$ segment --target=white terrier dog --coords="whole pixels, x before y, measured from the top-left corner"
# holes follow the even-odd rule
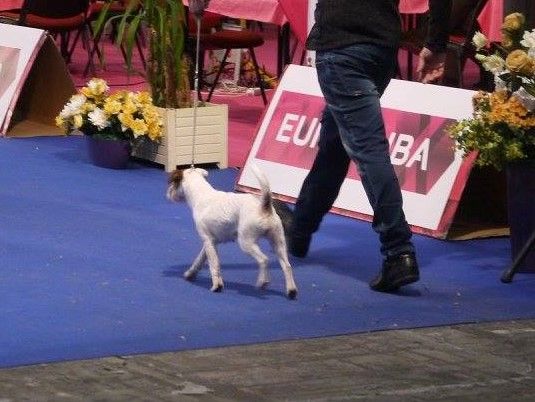
[[[223,288],[223,281],[220,270],[220,264],[216,246],[219,243],[237,240],[241,249],[257,261],[259,268],[257,287],[264,288],[269,283],[268,258],[260,249],[257,243],[262,236],[267,238],[277,256],[285,277],[287,297],[291,299],[296,297],[297,291],[288,257],[283,228],[281,220],[273,208],[273,200],[267,179],[256,167],[252,169],[261,186],[261,196],[219,191],[213,188],[204,178],[209,174],[205,169],[192,167],[184,170],[176,170],[170,174],[167,195],[168,200],[177,201],[185,199],[191,208],[197,231],[203,241],[203,247],[189,269],[183,274],[187,280],[194,280],[205,261],[208,260],[212,283],[212,292],[220,292]]]

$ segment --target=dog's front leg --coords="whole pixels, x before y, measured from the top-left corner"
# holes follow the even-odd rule
[[[205,247],[203,246],[200,252],[194,261],[191,266],[184,274],[184,278],[188,280],[192,281],[196,279],[197,274],[206,260],[206,256]]]
[[[211,275],[212,285],[211,292],[220,292],[223,288],[223,280],[221,276],[220,265],[219,260],[216,249],[214,244],[211,240],[207,239],[204,242],[204,249],[208,263]]]

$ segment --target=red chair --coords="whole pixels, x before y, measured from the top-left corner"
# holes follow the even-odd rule
[[[485,6],[488,0],[453,0],[452,10],[449,25],[449,36],[447,45],[448,57],[447,66],[445,74],[446,78],[450,79],[450,84],[453,86],[464,87],[463,72],[466,61],[475,56],[475,49],[472,43],[472,38],[476,31],[480,29],[477,19]],[[418,54],[424,45],[427,23],[422,23],[420,27],[402,34],[401,48],[406,50],[411,53]],[[412,69],[411,64],[407,68]],[[453,66],[453,71],[449,70]]]
[[[265,92],[265,85],[259,68],[254,50],[255,48],[264,44],[264,40],[262,35],[247,29],[237,30],[230,30],[220,29],[223,16],[214,13],[204,12],[201,24],[201,35],[199,39],[201,50],[201,60],[204,60],[204,53],[208,50],[224,50],[225,52],[218,69],[214,80],[210,87],[209,93],[206,100],[209,102],[218,83],[221,75],[226,65],[229,54],[232,49],[247,49],[250,53],[256,77],[257,77],[257,84],[260,89],[264,104],[267,104],[267,98]],[[197,34],[196,20],[189,14],[188,21],[189,26],[188,31],[194,41]],[[200,92],[199,99],[201,99]]]
[[[60,51],[66,62],[69,62],[77,41],[81,38],[83,44],[87,51],[90,65],[94,69],[91,58],[92,48],[92,38],[87,17],[89,8],[89,0],[57,0],[53,1],[41,0],[25,0],[21,9],[16,11],[1,13],[1,17],[9,19],[16,20],[19,25],[46,30],[55,38],[59,37],[59,43]],[[70,36],[73,32],[76,34],[69,47]]]

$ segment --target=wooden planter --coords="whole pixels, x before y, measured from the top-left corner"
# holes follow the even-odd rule
[[[207,104],[197,108],[197,129],[195,135],[195,142],[193,142],[193,108],[169,109],[160,108],[164,125],[165,134],[160,144],[145,143],[133,151],[133,156],[152,161],[164,165],[166,172],[171,172],[179,166],[192,164],[192,148],[194,143],[194,154],[193,163],[198,164],[216,163],[220,169],[228,166],[228,147],[227,143],[228,127],[228,105]]]

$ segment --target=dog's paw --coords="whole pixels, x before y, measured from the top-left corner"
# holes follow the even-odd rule
[[[265,290],[269,285],[270,281],[268,280],[259,280],[258,282],[257,280],[256,286],[258,289]]]
[[[213,285],[210,290],[215,293],[218,293],[222,291],[223,289],[223,284],[215,284],[217,285]]]
[[[296,299],[297,295],[297,289],[291,289],[287,291],[287,295],[288,299],[292,300]]]
[[[188,269],[183,275],[184,278],[189,281],[194,281],[196,279],[197,273],[195,272],[190,272]]]

